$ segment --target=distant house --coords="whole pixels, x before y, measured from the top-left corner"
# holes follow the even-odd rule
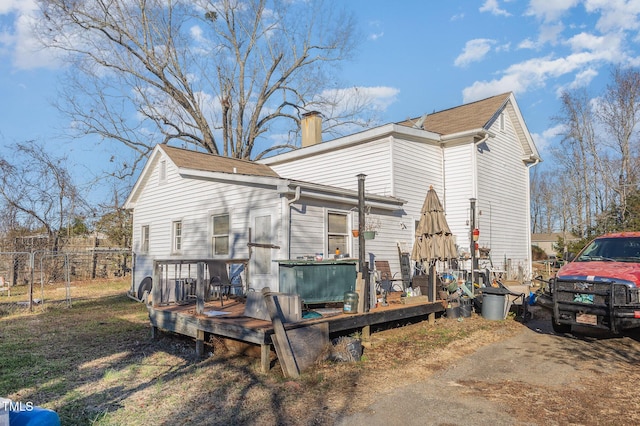
[[[554,247],[558,242],[559,238],[563,238],[566,243],[572,242],[580,240],[579,237],[571,233],[533,233],[531,237],[532,245],[541,248],[549,256],[556,255],[557,251]]]
[[[249,259],[248,285],[256,290],[266,286],[278,289],[277,260],[322,254],[324,258],[331,257],[337,248],[343,254],[354,256],[358,253],[358,240],[350,232],[358,227],[358,174],[365,174],[366,203],[371,221],[379,224],[376,238],[365,243],[368,259],[389,261],[393,273],[400,272],[398,249],[410,252],[425,196],[431,185],[438,193],[461,253],[471,251],[470,199],[476,199],[476,223],[480,233],[478,245],[491,251],[484,265],[526,274],[531,273],[529,198],[529,168],[541,161],[513,95],[507,93],[399,123],[392,123],[326,142],[321,142],[320,118],[311,114],[303,119],[303,148],[254,162],[232,159],[159,145],[153,151],[125,204],[133,213],[133,248],[136,255],[134,282],[139,283],[151,274],[153,258]]]

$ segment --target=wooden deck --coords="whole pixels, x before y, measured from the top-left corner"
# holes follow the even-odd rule
[[[271,336],[274,332],[271,322],[244,316],[244,300],[225,300],[223,304],[218,300],[206,302],[202,314],[196,314],[196,303],[190,304],[159,306],[149,306],[149,315],[154,336],[160,329],[196,338],[196,353],[201,356],[204,351],[205,332],[221,337],[229,338],[260,346],[261,350],[261,369],[266,372],[270,369]],[[324,314],[322,318],[306,319],[297,322],[284,324],[286,330],[327,322],[330,334],[351,330],[360,331],[366,340],[370,334],[370,327],[400,320],[424,317],[445,310],[440,300],[434,303],[402,304],[399,299],[390,299],[388,306],[372,308],[368,313],[345,314],[340,310]],[[205,314],[211,311],[229,312],[225,315],[209,317]]]

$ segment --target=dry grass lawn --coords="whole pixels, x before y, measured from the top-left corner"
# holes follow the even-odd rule
[[[515,321],[487,321],[477,316],[463,321],[440,319],[434,324],[422,322],[373,333],[371,347],[366,348],[362,360],[356,363],[320,363],[295,380],[284,379],[278,363],[267,375],[259,372],[259,359],[236,355],[215,341],[207,349],[209,356],[204,359],[195,359],[193,340],[175,335],[163,334],[156,341],[150,338],[146,307],[126,297],[128,281],[95,281],[86,283],[71,283],[71,308],[65,304],[65,288],[61,285],[49,285],[45,290],[45,304],[36,306],[33,313],[15,303],[27,300],[26,287],[15,287],[10,297],[0,296],[0,395],[58,411],[64,425],[147,425],[204,424],[323,425],[332,424],[340,415],[362,408],[375,401],[376,395],[425,378],[477,349],[477,342],[485,344],[514,335],[522,325]]]

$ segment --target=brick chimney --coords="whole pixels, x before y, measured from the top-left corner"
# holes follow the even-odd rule
[[[305,147],[317,144],[322,142],[321,128],[322,119],[320,113],[316,111],[313,111],[303,114],[301,122],[302,137],[301,146]]]

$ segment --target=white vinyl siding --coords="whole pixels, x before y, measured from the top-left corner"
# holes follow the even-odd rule
[[[380,218],[381,226],[375,239],[366,241],[366,250],[373,259],[389,261],[392,271],[399,271],[398,244],[404,249],[411,250],[414,238],[413,221],[419,218],[421,208],[430,185],[440,190],[442,186],[442,151],[438,144],[403,140],[392,137],[386,137],[381,140],[334,150],[310,157],[271,166],[282,176],[336,186],[357,191],[357,173],[365,173],[365,192],[380,195],[397,197],[409,201],[396,212],[373,212],[372,216]],[[317,236],[325,231],[317,228],[309,229],[311,223],[306,221],[303,229],[292,229],[292,255],[303,256],[311,255],[315,252],[303,247],[318,249]],[[348,237],[351,241],[349,255],[358,256],[357,238]],[[320,252],[332,258],[336,247],[320,247]],[[357,229],[357,212],[353,211],[351,222],[351,229]]]
[[[293,206],[291,213],[291,259],[303,258],[307,256],[312,256],[316,253],[322,253],[326,259],[329,254],[325,251],[324,244],[324,213],[324,208],[314,203],[310,203],[303,201]]]
[[[390,154],[391,150],[390,144],[391,138],[384,139],[360,145],[356,145],[325,152],[314,156],[301,158],[294,161],[271,166],[280,176],[353,190],[358,190],[358,181],[357,174],[366,174],[365,183],[366,192],[385,195],[393,195]]]
[[[239,259],[249,258],[248,246],[249,212],[253,209],[261,207],[272,208],[279,212],[281,205],[280,195],[276,191],[275,186],[271,188],[260,185],[242,184],[181,177],[171,161],[167,161],[166,182],[163,186],[144,184],[135,205],[133,217],[134,247],[140,247],[141,225],[149,225],[151,230],[148,253],[136,253],[136,264],[134,281],[137,285],[144,277],[152,275],[153,259],[166,259],[179,255],[172,252],[173,241],[172,222],[178,218],[182,221],[182,236],[180,257],[205,259],[212,257],[211,242],[212,231],[211,214],[225,210],[234,213],[230,215],[229,246],[229,255],[220,257]],[[150,174],[143,182],[158,182],[159,162],[156,158]],[[275,243],[285,248],[285,242],[279,233]],[[274,258],[284,258],[282,253],[274,249]]]
[[[444,150],[444,163],[445,201],[441,200],[445,206],[447,222],[455,238],[459,251],[468,253],[470,249],[469,227],[470,215],[470,198],[475,197],[475,185],[474,170],[472,166],[475,147],[471,142],[452,145],[447,145]]]
[[[509,267],[512,274],[516,274],[518,268],[529,269],[530,260],[529,201],[528,195],[529,187],[529,175],[528,170],[522,159],[525,155],[519,142],[515,136],[515,132],[507,114],[503,114],[505,131],[496,133],[495,137],[488,140],[485,148],[477,152],[478,172],[478,194],[477,198],[478,226],[480,231],[479,246],[491,248],[491,258],[495,268],[503,269]],[[492,131],[499,130],[499,122],[492,126]],[[503,265],[507,259],[507,265]]]

